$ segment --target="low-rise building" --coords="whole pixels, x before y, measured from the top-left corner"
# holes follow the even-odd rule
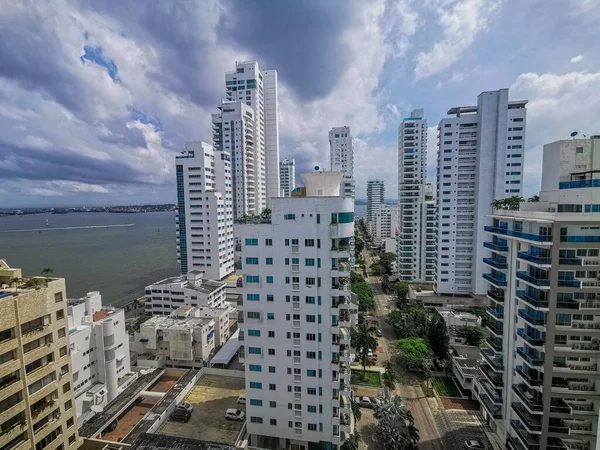
[[[170,315],[172,311],[184,305],[200,307],[221,308],[226,306],[225,302],[225,298],[227,283],[225,282],[211,280],[204,277],[202,272],[194,270],[180,276],[165,279],[146,287],[145,293],[146,297],[145,308],[146,315]]]
[[[184,308],[176,310],[169,316],[154,316],[142,324],[139,332],[136,332],[131,340],[131,348],[137,355],[137,367],[153,368],[162,367],[191,368],[200,368],[206,365],[215,350],[217,339],[220,329],[217,323],[227,325],[226,336],[229,334],[228,324],[229,310],[223,308],[222,315],[216,318],[207,318],[208,312],[202,318],[199,308]],[[218,337],[223,344],[224,334]]]
[[[371,226],[371,233],[373,238],[376,243],[382,243],[387,238],[395,237],[398,226],[398,208],[394,205],[381,204],[375,212],[374,210]]]
[[[481,327],[481,318],[474,314],[468,312],[455,310],[448,308],[440,308],[436,308],[437,312],[441,315],[445,322],[448,329],[451,330],[455,330],[464,327]]]
[[[453,344],[451,345],[452,361],[452,369],[455,376],[463,390],[470,391],[473,389],[473,384],[476,377],[480,375],[478,362],[480,357],[480,348],[476,346]]]
[[[117,309],[103,305],[100,292],[94,291],[79,299],[68,299],[68,319],[74,390],[78,424],[82,424],[95,414],[93,407],[102,407],[115,398],[120,391],[120,380],[125,377],[132,378],[130,366],[129,341],[125,326],[125,313],[123,309]]]

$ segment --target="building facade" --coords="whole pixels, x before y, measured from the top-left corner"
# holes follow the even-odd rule
[[[372,237],[376,243],[381,244],[386,239],[395,236],[398,225],[398,208],[394,205],[381,204],[373,216],[372,233]]]
[[[492,214],[492,200],[522,195],[522,187],[526,118],[526,101],[508,101],[508,88],[496,91],[484,92],[478,96],[477,106],[463,106],[451,108],[447,113],[453,117],[442,119],[438,126],[437,193],[438,218],[436,291],[441,294],[467,295],[472,294],[484,295],[487,289],[481,276],[484,270],[482,259],[484,241],[489,241],[489,235],[483,228],[487,215]]]
[[[350,346],[350,329],[357,321],[358,305],[351,299],[350,272],[353,262],[354,206],[352,197],[344,196],[342,190],[343,173],[338,172],[316,172],[302,174],[306,195],[275,199],[270,219],[243,221],[235,224],[235,233],[241,240],[242,303],[239,324],[246,370],[247,428],[251,436],[251,445],[262,447],[267,442],[278,448],[306,449],[315,445],[325,448],[338,448],[354,429],[354,421],[351,409],[350,366],[355,354]]]
[[[70,339],[70,351],[72,363],[72,371],[78,426],[96,414],[92,409],[93,406],[102,407],[115,398],[120,391],[119,382],[125,376],[132,377],[130,364],[129,339],[125,326],[125,310],[103,306],[100,293],[96,291],[88,293],[84,298],[68,300],[68,320]]]
[[[230,152],[232,156],[234,184],[236,186],[234,198],[236,217],[246,214],[258,214],[270,204],[270,198],[280,196],[279,179],[279,147],[277,70],[261,70],[256,60],[246,62],[236,62],[236,69],[226,73],[226,100],[223,104],[218,118],[213,117],[213,140],[217,148]],[[254,196],[255,202],[245,201],[241,191],[250,199]],[[234,104],[238,103],[248,107],[242,109]]]
[[[232,172],[230,154],[225,151],[215,151],[210,145],[203,142],[191,142],[186,144],[185,151],[176,157],[177,194],[178,208],[176,217],[177,249],[178,258],[183,275],[189,271],[203,271],[208,278],[220,280],[234,271],[233,205],[232,200]]]
[[[353,138],[350,131],[350,127],[344,126],[342,127],[335,127],[331,129],[329,133],[330,155],[330,163],[331,171],[339,171],[344,173],[342,191],[343,195],[354,197],[355,193],[354,168],[354,149]]]
[[[488,347],[482,351],[481,377],[475,384],[475,389],[487,419],[512,449],[536,448],[542,450],[563,448],[584,450],[597,448],[598,413],[600,408],[600,192],[600,136],[596,139],[579,139],[555,142],[544,146],[542,184],[538,203],[522,203],[519,211],[496,210],[485,229],[491,238],[481,246],[486,253],[482,261],[488,270],[481,275],[487,286],[487,295],[494,306],[490,311]]]
[[[383,181],[379,180],[368,180],[367,183],[367,222],[368,226],[372,229],[374,217],[376,213],[380,206],[384,204],[385,192],[385,186]]]
[[[398,135],[398,199],[399,221],[397,236],[397,275],[399,280],[408,281],[433,281],[433,275],[426,261],[426,253],[432,253],[425,248],[430,245],[427,241],[427,234],[429,215],[429,206],[426,202],[427,160],[427,122],[424,118],[424,109],[412,110],[410,117],[404,119],[399,126]]]
[[[289,197],[291,193],[295,188],[295,159],[285,159],[280,162],[280,166],[279,170],[280,176],[280,182],[281,196],[285,197]]]
[[[65,284],[64,279],[36,277],[22,281],[16,286],[0,289],[0,445],[7,449],[77,449],[81,443],[78,435],[71,361],[69,354],[70,347]]]
[[[170,315],[173,310],[185,305],[200,307],[219,308],[223,308],[227,307],[225,300],[227,283],[208,279],[204,277],[203,273],[199,271],[191,271],[185,275],[165,279],[146,287],[145,292],[145,313],[148,315]]]

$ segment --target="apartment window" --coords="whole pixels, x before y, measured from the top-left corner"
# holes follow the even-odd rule
[[[260,312],[250,312],[250,310],[247,314],[247,318],[252,319],[260,319]]]
[[[259,261],[257,257],[246,257],[246,264],[256,265],[260,262]]]
[[[274,313],[267,313],[267,319],[270,320],[274,320]]]
[[[73,426],[74,425],[74,421],[73,417],[70,417],[67,421],[67,428],[69,428]]]
[[[269,366],[269,373],[276,373],[276,367],[274,366]]]
[[[273,258],[266,258],[266,264],[269,265],[273,265]]]
[[[285,258],[284,263],[285,265],[289,265],[290,261],[289,262],[289,258]]]
[[[316,214],[316,223],[319,224],[320,224],[320,214]]]
[[[295,214],[285,214],[284,217],[285,220],[295,220]]]
[[[249,329],[248,332],[248,336],[259,337],[260,337],[260,330]]]
[[[263,419],[262,417],[252,416],[250,417],[251,423],[256,423],[261,424],[263,423]]]
[[[308,266],[315,266],[315,260],[312,258],[306,258],[305,261],[305,265]]]
[[[308,426],[308,430],[311,431],[317,431],[317,426],[316,424],[312,424],[311,423],[307,424]]]
[[[266,240],[265,238],[265,245],[268,246],[272,246],[273,244],[273,242],[271,238],[267,238]]]
[[[61,309],[61,310],[56,311],[56,319],[58,320],[62,320],[64,317],[64,310]]]
[[[316,359],[316,352],[308,351],[306,353],[306,357],[309,359]]]
[[[313,323],[314,323],[316,318],[315,319],[315,315],[306,315],[306,322]]]
[[[307,390],[307,394],[310,395],[316,395],[317,391],[316,392],[316,388],[312,388],[308,387]]]
[[[251,283],[258,283],[259,281],[259,276],[253,276],[247,275],[246,278],[246,282]]]
[[[284,244],[285,246],[289,246],[290,245],[289,241],[290,241],[289,239],[285,239]]]
[[[305,247],[313,247],[315,246],[315,242],[314,239],[305,239]]]
[[[69,445],[73,445],[71,444],[75,443],[76,439],[76,437],[74,433],[73,435],[69,436]],[[36,450],[37,450],[37,446],[36,445]],[[43,447],[44,446],[40,447],[43,448]]]
[[[258,294],[247,294],[247,300],[250,301],[259,301],[260,299],[260,295]]]
[[[262,400],[256,399],[250,399],[250,404],[253,406],[261,406],[261,408],[263,404]]]
[[[257,246],[258,244],[258,239],[246,238],[245,241],[245,245],[250,246]]]
[[[54,298],[56,303],[63,301],[63,293],[61,292],[59,292],[54,294]]]
[[[272,295],[267,295],[267,301],[270,302],[274,301],[274,296]]]
[[[267,276],[266,278],[266,282],[270,284],[274,283],[273,282],[273,276]]]
[[[253,389],[262,389],[262,383],[260,382],[250,382],[249,385],[250,388]]]
[[[270,425],[275,426],[277,426],[277,420],[272,418],[270,420]]]
[[[268,337],[270,338],[274,338],[275,336],[275,331],[268,331]]]
[[[305,280],[307,286],[314,286],[315,284],[315,278],[313,277],[306,277]]]
[[[67,355],[67,347],[65,346],[63,347],[59,350],[59,356],[62,357],[66,355]]]
[[[58,330],[58,337],[59,339],[65,337],[66,335],[66,329],[64,328],[62,328]]]
[[[271,348],[269,348],[268,351],[268,355],[273,356],[275,355],[275,349]]]
[[[257,347],[249,347],[248,350],[249,354],[260,354],[262,353],[261,348]]]
[[[317,411],[317,407],[314,405],[307,405],[307,412],[312,413],[316,413]]]
[[[316,339],[316,335],[313,333],[307,333],[306,336],[306,340],[311,341],[315,341]]]
[[[276,390],[276,384],[271,384],[273,383],[269,384],[269,390],[274,391]]]
[[[308,304],[315,304],[315,297],[309,296],[308,295],[305,299],[305,302]]]
[[[307,376],[310,377],[316,377],[316,370],[308,369],[307,370]]]
[[[250,371],[261,372],[262,370],[262,369],[261,365],[251,365],[253,364],[249,365],[249,369]]]

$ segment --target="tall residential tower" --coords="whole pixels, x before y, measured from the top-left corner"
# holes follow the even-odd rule
[[[483,225],[491,213],[493,200],[522,194],[526,107],[527,101],[508,101],[508,89],[480,93],[476,106],[461,106],[452,108],[447,112],[454,117],[442,119],[438,126],[437,201],[439,222],[438,227],[436,289],[439,294],[485,294],[487,289],[482,277],[483,269],[483,242],[489,240],[489,234],[483,230]]]
[[[427,237],[428,229],[435,228],[435,205],[426,203],[427,133],[427,122],[424,118],[424,109],[412,110],[410,117],[404,119],[398,129],[398,194],[399,226],[397,236],[397,263],[398,279],[406,281],[433,281],[435,264],[435,242]]]
[[[348,126],[336,127],[331,129],[329,133],[330,153],[330,163],[331,171],[341,171],[344,175],[342,185],[342,195],[354,197],[355,193],[354,168],[354,146],[353,139]]]
[[[385,193],[385,189],[384,182],[380,180],[371,180],[367,182],[367,222],[370,228],[373,225],[373,221],[376,213],[380,206],[384,204]]]
[[[196,270],[203,271],[206,277],[218,281],[234,271],[233,207],[232,200],[232,180],[230,156],[228,151],[215,151],[212,146],[203,142],[191,142],[186,144],[184,152],[176,157],[176,167],[178,210],[176,218],[177,228],[177,250],[182,274]]]
[[[285,159],[280,162],[280,182],[281,196],[286,197],[290,196],[295,187],[295,159]]]
[[[274,199],[271,217],[243,219],[235,225],[236,238],[240,239],[243,304],[240,308],[239,324],[246,370],[246,399],[247,428],[252,446],[279,448],[337,448],[355,431],[351,404],[350,365],[355,355],[350,345],[350,328],[357,323],[358,306],[350,291],[350,272],[353,262],[354,210],[353,198],[341,194],[342,173],[336,172],[315,172],[302,174],[305,185],[305,195]]]
[[[493,307],[490,311],[488,347],[482,351],[481,377],[477,377],[474,389],[488,421],[502,438],[507,438],[511,449],[574,449],[591,450],[597,448],[598,418],[600,405],[600,135],[590,139],[575,139],[555,142],[544,146],[542,180],[539,202],[526,202],[516,211],[496,210],[485,228],[490,240],[481,245],[486,269],[482,279]]]

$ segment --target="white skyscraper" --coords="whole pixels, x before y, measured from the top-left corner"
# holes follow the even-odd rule
[[[600,404],[600,232],[600,135],[591,138],[559,141],[544,146],[542,180],[539,202],[522,202],[519,210],[496,210],[485,228],[489,241],[481,244],[486,272],[481,275],[493,308],[487,311],[491,319],[488,324],[488,348],[482,350],[481,376],[475,378],[474,391],[487,420],[511,449],[598,449],[598,416]]]
[[[236,217],[246,214],[258,214],[270,204],[270,198],[279,196],[279,148],[277,72],[273,70],[261,71],[256,60],[246,62],[236,62],[236,71],[226,72],[226,99],[221,108],[221,114],[213,114],[213,142],[216,149],[230,152],[232,156],[235,213]],[[234,103],[242,104],[249,108],[241,108]]]
[[[295,159],[285,159],[280,162],[280,182],[281,196],[288,197],[290,196],[295,187]]]
[[[340,171],[344,173],[343,185],[342,189],[343,195],[354,197],[355,193],[354,170],[354,148],[353,139],[350,133],[350,128],[346,126],[342,127],[335,127],[331,129],[329,133],[330,153],[330,165],[332,171]]]
[[[206,278],[217,280],[221,279],[234,271],[233,207],[232,200],[232,180],[230,156],[229,151],[215,151],[212,146],[203,142],[187,142],[183,154],[176,157],[177,194],[178,202],[177,225],[177,250],[182,274],[195,270],[204,272]]]
[[[380,243],[387,238],[394,237],[398,226],[398,210],[397,206],[382,204],[375,212],[373,217],[372,232],[372,237],[376,243]]]
[[[451,108],[447,114],[455,116],[443,119],[438,126],[438,167],[437,182],[438,228],[436,290],[442,294],[486,294],[486,284],[483,280],[483,242],[491,240],[489,234],[483,230],[483,225],[491,213],[493,200],[522,194],[523,167],[526,109],[526,101],[508,101],[508,89],[497,90],[479,94],[477,106],[463,106]]]
[[[350,365],[354,357],[350,344],[350,329],[357,321],[357,304],[351,299],[350,272],[353,262],[354,211],[353,199],[341,193],[342,174],[338,172],[316,172],[301,174],[306,188],[305,196],[273,199],[271,219],[257,218],[241,219],[235,226],[236,238],[240,239],[243,304],[240,308],[240,339],[245,344],[241,353],[245,358],[247,428],[252,446],[264,447],[267,440],[273,445],[273,439],[279,439],[278,448],[306,448],[321,444],[321,449],[333,444],[339,447],[354,430],[354,420],[351,408]]]
[[[380,205],[384,204],[385,193],[385,189],[384,182],[380,180],[371,180],[367,182],[367,224],[372,228],[374,217]]]
[[[399,227],[397,237],[397,269],[399,279],[407,281],[433,281],[435,260],[435,246],[433,242],[427,240],[427,230],[435,226],[435,222],[432,223],[431,205],[426,204],[427,196],[426,190],[427,146],[427,122],[424,118],[424,109],[417,109],[412,111],[410,117],[404,119],[399,126],[398,135],[398,193]]]

